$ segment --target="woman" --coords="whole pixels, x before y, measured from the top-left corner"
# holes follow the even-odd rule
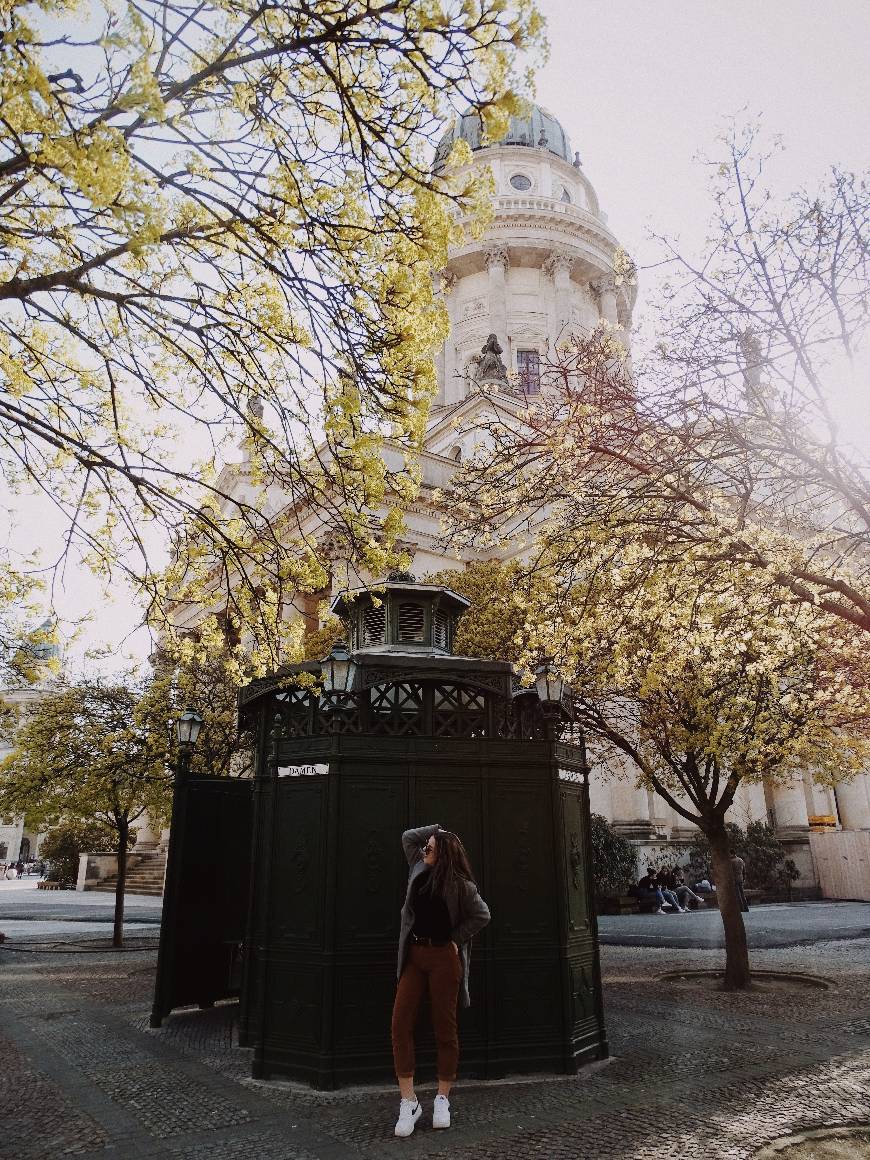
[[[395,1129],[396,1136],[411,1136],[422,1111],[414,1090],[415,1051],[414,1028],[423,993],[428,989],[437,1049],[438,1091],[433,1108],[433,1128],[445,1129],[450,1127],[449,1093],[456,1076],[458,1058],[457,1001],[460,995],[463,1008],[470,1005],[468,982],[471,938],[490,921],[490,911],[478,892],[465,849],[457,836],[435,824],[405,831],[401,842],[411,870],[402,914],[398,954],[398,984],[392,1018],[392,1040],[395,1068],[401,1095],[400,1110]]]

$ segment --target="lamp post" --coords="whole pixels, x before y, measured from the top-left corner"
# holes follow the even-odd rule
[[[356,675],[357,666],[349,650],[344,642],[337,641],[326,658],[321,661],[324,691],[349,695],[353,691]]]
[[[172,1007],[168,994],[171,973],[169,967],[175,956],[175,934],[183,855],[184,816],[187,802],[187,786],[192,752],[204,723],[202,716],[189,707],[174,722],[178,749],[176,762],[168,764],[174,775],[172,815],[165,881],[157,971],[158,984],[150,1018],[150,1027],[160,1027],[164,1016]]]
[[[178,758],[174,770],[176,777],[176,786],[179,778],[188,774],[192,752],[204,723],[203,717],[194,710],[188,708],[175,720],[175,727],[178,746]]]
[[[565,683],[553,665],[551,660],[547,659],[539,664],[535,671],[535,687],[541,702],[542,709],[548,730],[554,732],[562,713],[562,703],[565,687]]]

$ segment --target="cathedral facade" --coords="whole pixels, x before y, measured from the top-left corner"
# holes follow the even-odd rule
[[[616,276],[620,250],[594,188],[560,123],[541,107],[533,107],[525,118],[512,118],[506,138],[497,144],[482,145],[477,117],[459,118],[444,136],[436,156],[436,166],[444,160],[457,137],[469,142],[475,166],[489,167],[495,183],[493,220],[485,236],[454,250],[441,280],[451,333],[437,356],[439,391],[429,419],[422,459],[423,487],[409,515],[406,546],[413,556],[412,570],[419,575],[448,568],[461,568],[475,556],[469,550],[461,560],[439,548],[441,530],[433,496],[447,483],[458,462],[474,452],[476,422],[482,411],[522,409],[523,396],[540,391],[540,369],[547,351],[572,331],[587,331],[604,319],[629,347],[636,288]],[[866,774],[835,789],[814,784],[808,773],[787,784],[740,786],[730,817],[743,827],[754,819],[773,825],[801,873],[797,886],[811,887],[817,881],[808,836],[815,826],[870,830],[870,779]],[[650,791],[639,787],[618,756],[597,764],[591,792],[592,807],[641,848],[640,857],[672,851],[695,835],[694,827]]]
[[[450,552],[444,547],[438,498],[462,459],[472,454],[483,417],[491,420],[493,411],[520,414],[526,397],[541,391],[541,367],[547,351],[570,333],[590,330],[604,319],[629,347],[636,288],[616,275],[622,254],[594,188],[559,121],[535,105],[524,118],[512,118],[504,141],[483,144],[476,116],[460,117],[442,138],[434,164],[443,165],[455,140],[463,138],[472,150],[472,165],[491,171],[495,183],[493,217],[485,236],[453,249],[440,285],[450,320],[450,333],[436,356],[439,388],[428,422],[421,458],[422,486],[407,514],[402,547],[410,554],[415,575],[462,568],[476,559],[492,558],[493,550]],[[795,777],[789,784],[741,786],[729,817],[743,827],[755,819],[771,823],[801,871],[798,886],[811,887],[818,881],[808,840],[812,827],[870,830],[870,781],[867,774],[834,789],[816,785],[808,775]],[[619,756],[597,760],[591,790],[591,806],[640,847],[640,861],[647,855],[677,859],[697,830],[652,792],[640,787]],[[300,597],[287,615],[303,617],[316,629],[318,597]],[[219,483],[231,495],[245,491],[244,470],[227,465]],[[318,539],[323,524],[312,510],[301,520],[305,532]],[[498,553],[504,562],[523,554],[520,544]]]

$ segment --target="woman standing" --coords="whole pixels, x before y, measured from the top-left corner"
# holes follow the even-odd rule
[[[428,989],[437,1049],[438,1090],[433,1111],[433,1128],[444,1129],[450,1126],[449,1092],[455,1079],[459,1050],[457,1026],[457,1001],[461,994],[462,1007],[470,1006],[468,983],[471,938],[490,921],[490,911],[478,892],[465,850],[458,836],[435,824],[405,831],[401,840],[410,868],[406,899],[402,910],[398,957],[398,984],[392,1018],[392,1040],[395,1068],[401,1095],[400,1110],[395,1129],[396,1136],[411,1136],[422,1111],[414,1090],[415,1051],[414,1028],[423,993]]]

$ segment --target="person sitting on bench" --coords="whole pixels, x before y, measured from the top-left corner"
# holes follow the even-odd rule
[[[663,908],[666,903],[672,906],[676,912],[684,913],[675,894],[670,889],[663,889],[659,883],[656,871],[651,867],[647,869],[647,874],[638,881],[636,889],[639,902],[648,902],[653,901],[657,903],[657,908],[653,913],[660,914],[666,913]]]
[[[682,869],[678,866],[674,866],[671,870],[664,869],[659,877],[662,887],[670,890],[676,895],[678,902],[684,911],[688,911],[690,901],[699,906],[704,905],[704,900],[686,884]]]

